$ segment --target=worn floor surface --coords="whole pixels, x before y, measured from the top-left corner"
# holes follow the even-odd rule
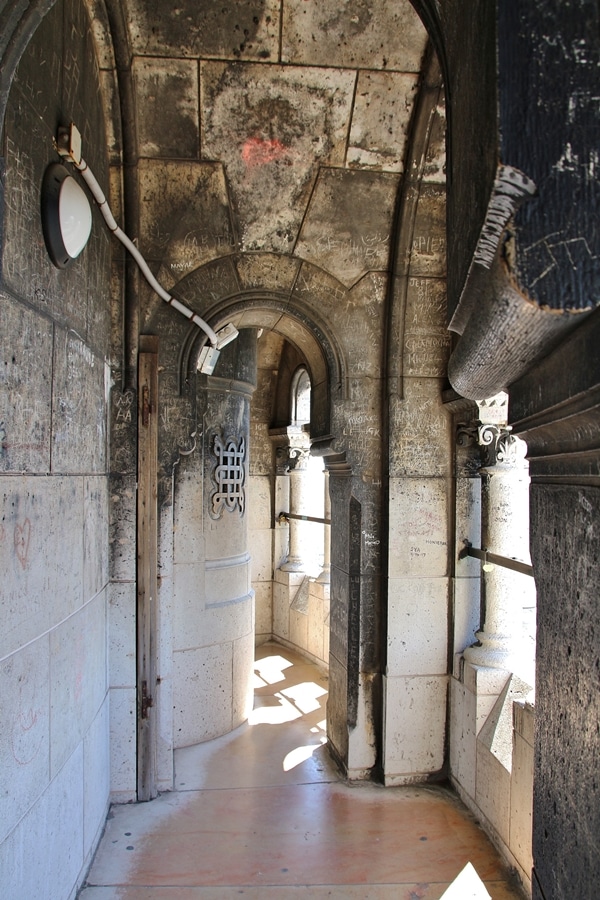
[[[469,862],[485,886],[454,891],[452,900],[506,900],[522,896],[506,881],[506,871],[484,834],[450,791],[431,788],[384,788],[373,785],[346,786],[329,760],[325,744],[326,675],[296,654],[273,643],[258,648],[256,667],[255,709],[249,722],[223,738],[175,752],[175,791],[146,804],[114,806],[80,900],[214,900],[241,896],[250,900],[296,900],[300,898],[332,898],[360,900],[439,900]]]

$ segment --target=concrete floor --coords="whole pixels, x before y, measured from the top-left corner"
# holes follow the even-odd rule
[[[509,882],[499,857],[473,819],[451,792],[442,788],[383,788],[375,785],[347,786],[339,777],[329,759],[325,745],[326,674],[290,651],[272,643],[259,647],[256,664],[255,708],[249,723],[222,738],[175,752],[175,790],[150,803],[112,807],[102,840],[80,898],[84,900],[208,900],[241,896],[255,900],[295,900],[299,898],[343,898],[349,900],[437,900],[454,884],[446,900],[507,900],[521,896]]]

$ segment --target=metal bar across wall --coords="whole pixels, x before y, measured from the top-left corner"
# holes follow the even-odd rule
[[[290,519],[313,522],[330,525],[332,520],[328,519],[315,517],[304,515],[293,514],[285,512],[281,512],[278,517],[280,524],[283,519]]]
[[[464,558],[468,556],[482,560],[483,562],[507,568],[529,576],[533,576],[533,567],[530,565],[515,559],[502,556],[486,550],[478,549],[468,545],[459,553],[459,558]]]

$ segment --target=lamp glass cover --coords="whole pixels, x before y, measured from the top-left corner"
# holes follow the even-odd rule
[[[86,194],[74,178],[69,175],[61,184],[59,198],[59,209],[60,229],[65,248],[71,258],[77,257],[85,247],[91,233],[92,221],[91,209]]]

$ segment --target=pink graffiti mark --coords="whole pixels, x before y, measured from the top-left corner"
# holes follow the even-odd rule
[[[277,160],[283,156],[288,152],[288,148],[277,139],[265,139],[258,137],[247,138],[242,148],[242,158],[245,164],[250,168],[259,167]]]
[[[18,765],[25,766],[30,764],[38,754],[43,740],[43,732],[38,732],[38,737],[36,742],[34,729],[37,724],[40,713],[32,708],[24,708],[15,715],[11,737],[11,747],[13,758]]]
[[[14,546],[17,557],[23,569],[27,566],[31,532],[31,524],[28,518],[24,520],[23,525],[16,524],[14,531]]]

